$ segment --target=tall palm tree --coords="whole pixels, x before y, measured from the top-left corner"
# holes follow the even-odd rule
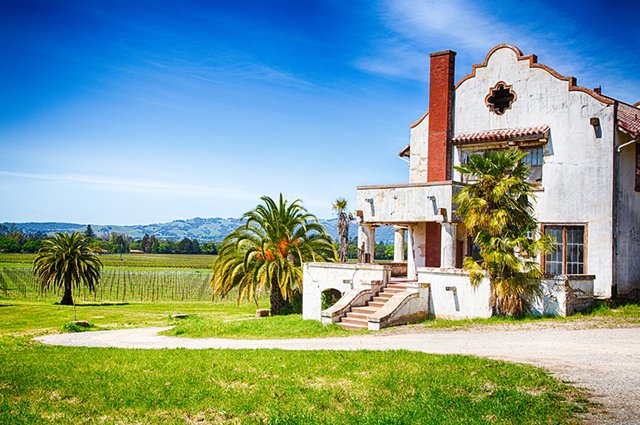
[[[343,198],[339,198],[331,205],[338,215],[337,228],[339,239],[339,247],[338,256],[340,262],[347,262],[348,258],[349,236],[349,222],[354,218],[347,210],[347,200]]]
[[[474,177],[475,181],[463,188],[454,199],[459,205],[458,212],[480,249],[481,262],[469,257],[465,259],[464,268],[470,272],[471,283],[477,285],[487,273],[491,283],[491,303],[494,313],[499,315],[522,316],[528,312],[532,301],[541,294],[540,281],[542,273],[536,256],[552,251],[552,241],[550,237],[540,234],[537,221],[533,215],[533,206],[531,202],[533,195],[533,184],[527,181],[529,166],[521,160],[528,154],[514,148],[507,150],[490,150],[481,155],[470,155],[468,162],[455,168],[460,172]]]
[[[99,279],[102,263],[95,253],[95,248],[91,241],[78,232],[70,234],[57,233],[54,237],[44,240],[42,247],[38,252],[33,264],[33,271],[36,278],[41,284],[43,290],[47,290],[53,287],[64,287],[64,294],[60,304],[64,305],[73,305],[72,287],[78,288],[83,284],[87,286],[90,291],[94,291]]]
[[[278,203],[268,197],[262,197],[263,204],[258,205],[255,209],[244,214],[243,219],[245,223],[226,237],[220,248],[218,257],[214,260],[211,284],[215,295],[225,296],[233,287],[238,289],[238,300],[244,298],[255,301],[258,293],[264,290],[270,290],[270,311],[272,315],[282,314],[296,289],[301,291],[302,275],[302,262],[336,260],[336,252],[330,237],[314,215],[310,214],[301,205],[298,199],[289,204],[280,193]]]

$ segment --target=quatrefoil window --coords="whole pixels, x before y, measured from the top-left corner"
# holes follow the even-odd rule
[[[489,93],[485,99],[485,102],[491,111],[499,115],[503,114],[506,110],[511,108],[512,104],[516,99],[516,94],[513,90],[512,87],[503,82],[498,82],[494,87],[490,89]]]

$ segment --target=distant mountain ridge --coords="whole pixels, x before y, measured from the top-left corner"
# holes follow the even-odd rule
[[[159,238],[179,240],[185,237],[203,242],[213,241],[218,242],[222,241],[228,234],[241,225],[242,220],[238,218],[203,218],[197,217],[192,219],[176,220],[170,222],[145,225],[130,225],[126,226],[114,225],[98,225],[91,223],[93,229],[97,236],[107,235],[113,232],[130,236],[136,239],[142,238],[145,234],[154,235]],[[83,232],[87,224],[52,222],[37,222],[15,223],[6,222],[1,224],[9,226],[14,224],[17,229],[29,233],[38,231],[50,235],[58,232]],[[393,243],[393,229],[389,226],[377,228],[376,237],[377,242]],[[328,233],[333,239],[337,241],[337,218],[331,219],[319,219],[320,223],[324,226]],[[357,236],[357,224],[351,223],[349,231],[350,238]]]

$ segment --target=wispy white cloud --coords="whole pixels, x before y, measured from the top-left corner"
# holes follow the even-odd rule
[[[380,42],[376,54],[356,60],[356,66],[365,71],[389,76],[423,81],[427,78],[424,71],[428,53],[445,49],[452,49],[458,52],[459,71],[464,66],[463,75],[470,69],[470,65],[481,61],[491,47],[503,43],[515,44],[523,50],[525,54],[534,53],[541,57],[542,62],[555,68],[561,73],[577,77],[579,81],[588,86],[604,85],[604,92],[625,100],[632,92],[640,95],[640,83],[629,65],[634,59],[627,50],[617,48],[615,40],[589,31],[571,15],[565,14],[533,0],[525,3],[502,4],[513,12],[507,15],[495,13],[494,3],[463,0],[434,1],[388,0],[384,4],[382,15],[383,22],[390,31],[389,36]]]
[[[314,84],[291,73],[268,65],[253,62],[250,60],[227,55],[217,58],[214,64],[201,63],[183,60],[171,63],[159,60],[147,60],[147,64],[161,71],[186,78],[208,83],[221,84],[229,84],[234,82],[252,80],[302,89],[314,88]]]
[[[496,20],[475,4],[461,0],[419,2],[408,0],[386,1],[383,13],[383,21],[391,31],[391,35],[386,39],[381,41],[377,55],[359,59],[355,64],[364,70],[389,76],[421,80],[426,78],[425,70],[428,52],[453,48],[458,51],[471,53],[479,57],[493,46],[508,40],[513,44],[523,41],[510,26]]]
[[[110,176],[102,176],[75,174],[59,174],[29,173],[9,171],[0,171],[0,176],[24,179],[49,181],[76,184],[84,184],[100,189],[124,191],[136,193],[163,193],[213,196],[223,199],[248,200],[253,200],[257,199],[257,195],[253,193],[249,193],[246,189],[239,190],[210,186],[171,183],[158,181],[133,179]]]

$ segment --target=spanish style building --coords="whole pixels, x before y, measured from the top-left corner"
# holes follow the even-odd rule
[[[405,323],[429,316],[458,318],[490,316],[488,280],[474,289],[462,267],[464,257],[474,255],[473,241],[457,213],[453,197],[469,180],[453,168],[471,155],[492,149],[518,148],[528,153],[526,160],[531,167],[530,180],[536,187],[535,213],[543,232],[555,237],[557,250],[539,259],[547,277],[542,281],[545,296],[535,304],[539,314],[569,314],[589,304],[592,299],[617,297],[640,298],[640,102],[634,106],[602,94],[600,89],[590,90],[577,85],[575,78],[563,76],[511,45],[498,45],[490,51],[482,64],[474,65],[470,73],[456,83],[454,79],[455,52],[447,51],[430,54],[429,110],[410,127],[410,143],[398,153],[409,164],[409,182],[404,184],[358,187],[357,192],[358,242],[361,252],[358,263],[337,264],[313,263],[304,265],[303,318],[341,323],[346,327],[375,329],[399,323]],[[376,263],[374,258],[375,230],[382,225],[393,225],[396,233],[394,263]],[[322,311],[322,291],[340,292],[340,301]]]

